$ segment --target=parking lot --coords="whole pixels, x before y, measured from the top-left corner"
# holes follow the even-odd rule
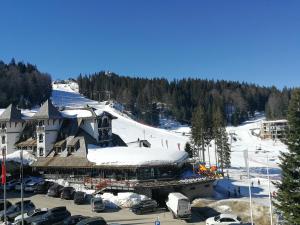
[[[92,212],[89,204],[81,205],[75,205],[72,200],[64,200],[59,198],[55,198],[49,197],[45,195],[39,195],[29,194],[25,193],[25,199],[29,199],[35,204],[37,208],[51,208],[59,206],[66,206],[73,216],[78,214],[88,216],[101,216],[109,223],[117,223],[126,225],[129,224],[136,225],[140,224],[147,225],[153,225],[158,217],[161,225],[165,225],[194,224],[200,225],[204,225],[203,218],[193,209],[193,215],[191,224],[181,220],[173,219],[171,213],[163,209],[159,210],[154,213],[142,215],[137,215],[131,212],[129,209],[111,210],[108,209],[103,212],[99,213]],[[20,201],[20,193],[16,192],[7,192],[7,199],[13,203]],[[3,197],[2,193],[1,195],[2,199]]]

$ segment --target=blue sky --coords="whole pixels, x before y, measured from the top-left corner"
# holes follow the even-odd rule
[[[58,0],[40,1],[36,0],[16,1],[6,0],[0,2],[0,59],[9,62],[12,57],[19,60],[36,64],[41,71],[50,73],[54,79],[76,76],[80,73],[91,73],[103,70],[113,71],[122,75],[153,77],[165,77],[169,79],[187,77],[246,81],[268,86],[275,85],[280,88],[284,86],[300,86],[300,1],[252,0],[228,0],[224,1],[206,0],[189,0],[185,1],[157,0],[109,0],[105,1],[97,0]]]

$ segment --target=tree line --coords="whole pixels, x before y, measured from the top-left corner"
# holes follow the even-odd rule
[[[214,105],[218,105],[226,122],[237,125],[251,117],[257,111],[266,111],[266,115],[268,119],[280,119],[286,116],[287,108],[291,90],[286,88],[281,91],[274,87],[266,87],[242,82],[219,80],[211,80],[194,78],[190,78],[170,81],[163,78],[144,78],[124,76],[120,76],[114,73],[106,72],[102,71],[97,73],[86,75],[80,74],[77,79],[80,93],[92,99],[102,101],[109,98],[117,101],[123,104],[127,110],[139,120],[155,126],[159,123],[159,115],[162,115],[173,118],[181,122],[191,124],[192,120],[192,115],[196,108],[200,106],[204,108],[204,112],[209,122],[212,123],[212,112]]]
[[[39,105],[45,101],[51,96],[52,90],[51,79],[50,75],[40,72],[37,67],[29,63],[25,64],[22,62],[16,62],[13,58],[10,63],[6,64],[2,61],[0,61],[0,108],[5,108],[11,103],[16,105],[21,108],[30,108],[34,106]]]
[[[192,115],[191,134],[191,143],[186,143],[185,149],[189,155],[189,157],[195,157],[204,163],[208,161],[209,165],[214,164],[221,168],[222,173],[224,169],[230,167],[231,161],[231,149],[230,145],[228,141],[228,135],[226,131],[226,125],[224,116],[223,116],[221,108],[216,104],[214,104],[211,114],[213,123],[208,123],[209,119],[208,119],[204,109],[202,106],[196,108]],[[210,158],[211,154],[210,151],[214,151],[215,155],[215,160],[213,163]],[[212,141],[214,142],[214,149],[210,149]],[[206,151],[209,158],[206,160]]]

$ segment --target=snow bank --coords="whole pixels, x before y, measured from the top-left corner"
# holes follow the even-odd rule
[[[169,150],[160,148],[130,147],[111,147],[103,148],[89,144],[88,149],[88,153],[87,157],[89,161],[94,162],[98,165],[147,165],[168,164],[179,163],[186,160],[189,157],[185,151],[173,150]]]
[[[23,164],[28,165],[32,164],[32,163],[37,160],[36,159],[32,154],[25,150],[23,150]],[[6,158],[7,161],[12,161],[16,162],[21,163],[20,154],[21,151],[19,150],[16,151],[7,155]]]
[[[105,193],[102,195],[100,195],[104,201],[106,207],[109,208],[127,208],[131,207],[136,204],[137,204],[143,200],[148,199],[148,197],[144,195],[140,195],[132,192],[125,192],[123,193],[118,193],[118,195],[116,196],[110,193]]]

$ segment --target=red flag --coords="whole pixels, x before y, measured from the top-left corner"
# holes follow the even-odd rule
[[[3,186],[6,182],[6,167],[4,162],[2,162],[2,184]]]

